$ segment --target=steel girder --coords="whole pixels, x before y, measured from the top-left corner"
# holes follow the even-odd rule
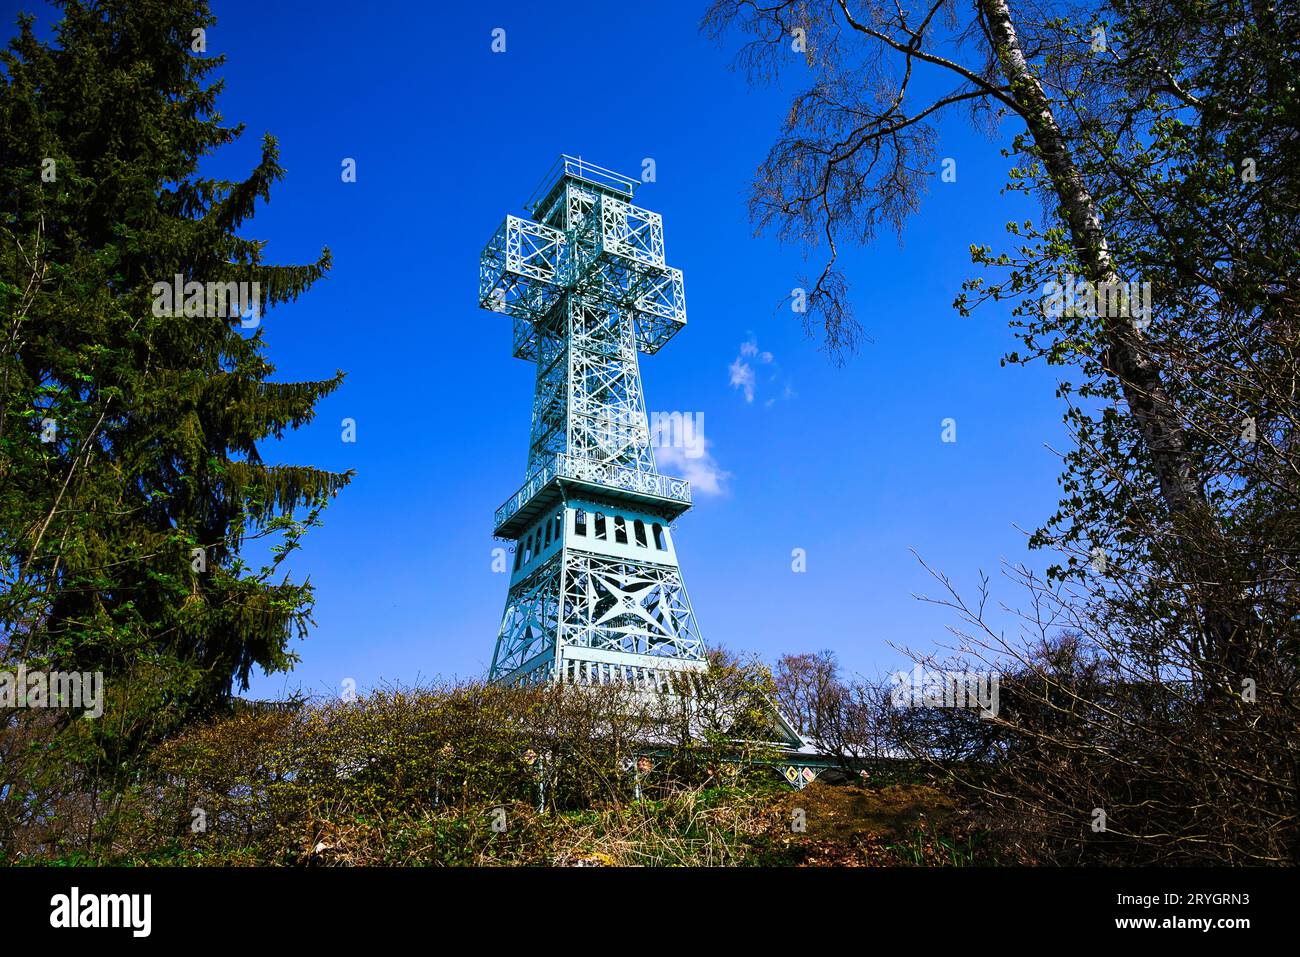
[[[568,349],[567,340],[550,335],[539,336],[537,343],[537,371],[532,416],[527,474],[532,475],[545,463],[566,450],[568,433],[569,389]]]
[[[703,658],[703,647],[695,626],[693,614],[678,567],[620,560],[573,550],[567,554],[561,586],[564,611],[559,630],[563,645],[648,656],[694,659]]]
[[[528,475],[560,451],[598,463],[653,472],[655,468],[633,332],[626,313],[600,301],[566,293],[561,309],[564,326],[563,339],[558,336],[559,329],[538,336],[536,344],[537,376],[530,439]]]
[[[534,572],[510,587],[490,674],[491,679],[513,683],[555,677],[567,672],[573,681],[572,663],[580,663],[582,676],[590,681],[591,666],[597,666],[597,683],[660,676],[704,668],[704,647],[677,563],[654,563],[598,554],[566,546]],[[615,672],[620,668],[633,668],[636,675]]]
[[[508,595],[490,675],[494,679],[513,675],[530,662],[546,663],[553,660],[559,620],[559,601],[561,577],[561,558],[557,556],[526,579],[512,587]]]

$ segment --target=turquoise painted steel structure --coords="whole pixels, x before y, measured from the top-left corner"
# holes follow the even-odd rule
[[[705,669],[704,648],[682,579],[671,523],[692,506],[689,483],[656,470],[638,363],[639,353],[657,353],[686,323],[682,272],[665,264],[662,217],[631,202],[638,182],[570,156],[561,156],[527,205],[532,220],[508,215],[481,254],[479,304],[512,318],[514,356],[536,363],[536,383],[525,483],[494,514],[494,535],[515,543],[508,595],[490,673],[491,680],[512,684],[554,680],[586,684],[622,683],[645,688],[668,688],[676,675]]]

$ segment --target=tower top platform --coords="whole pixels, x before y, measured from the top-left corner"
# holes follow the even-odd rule
[[[639,185],[639,181],[567,154],[561,154],[524,204],[524,208],[531,214],[536,215],[538,210],[547,208],[566,180],[578,180],[599,191],[629,201]]]

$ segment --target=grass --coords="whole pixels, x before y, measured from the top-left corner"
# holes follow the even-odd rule
[[[970,826],[951,797],[928,783],[891,783],[876,787],[851,785],[835,786],[814,783],[802,791],[785,795],[776,807],[780,823],[769,830],[756,851],[754,863],[793,866],[967,866],[991,862],[981,833]]]
[[[541,814],[524,802],[505,806],[505,831],[492,829],[492,808],[456,809],[431,807],[387,810],[383,815],[350,813],[339,807],[332,813],[301,818],[250,839],[213,832],[137,844],[134,850],[97,861],[75,852],[44,862],[68,866],[111,864],[144,866],[717,866],[967,866],[993,862],[981,834],[970,826],[953,798],[931,784],[901,778],[874,786],[813,784],[798,793],[780,784],[751,779],[743,785],[681,790],[650,799]]]

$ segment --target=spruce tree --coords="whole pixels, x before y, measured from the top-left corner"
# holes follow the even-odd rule
[[[110,717],[99,743],[109,751],[135,746],[181,722],[221,708],[247,684],[254,665],[270,673],[292,667],[291,641],[310,625],[311,585],[292,581],[279,566],[351,474],[263,461],[261,445],[311,421],[318,401],[338,387],[344,374],[309,382],[274,382],[264,334],[269,312],[294,300],[331,267],[328,248],[312,264],[288,266],[263,263],[263,242],[239,234],[283,173],[273,137],[265,136],[258,165],[240,182],[199,176],[200,160],[243,134],[216,111],[222,84],[209,78],[223,59],[205,54],[205,33],[215,22],[204,0],[60,0],[62,18],[50,43],[37,38],[31,18],[20,17],[0,79],[0,568],[0,657],[38,667],[105,671]],[[180,282],[258,284],[261,310],[246,317],[220,298],[164,307],[159,289]],[[257,568],[240,559],[242,546],[271,535],[273,558]]]

